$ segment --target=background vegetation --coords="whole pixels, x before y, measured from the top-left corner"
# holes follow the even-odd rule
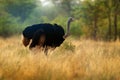
[[[0,0],[0,80],[120,80],[120,44],[119,40],[120,36],[120,0]],[[65,40],[61,46],[57,48],[53,51],[49,49],[48,56],[45,56],[43,52],[39,49],[37,47],[32,50],[23,46],[20,34],[21,35],[24,28],[28,26],[33,24],[44,23],[57,23],[63,26],[64,29],[66,29],[66,22],[69,16],[75,17],[75,21],[71,25],[71,36]]]
[[[91,38],[89,39],[100,40],[107,40],[112,41],[110,40],[115,40],[119,39],[120,35],[120,1],[118,0],[76,0],[72,1],[74,0],[24,0],[1,0],[0,3],[0,36],[6,37],[12,35],[17,34],[21,34],[23,29],[29,25],[40,23],[57,23],[61,25],[65,28],[66,24],[67,23],[65,23],[69,16],[71,16],[75,18],[76,19],[72,25],[71,30],[71,34],[76,37]]]

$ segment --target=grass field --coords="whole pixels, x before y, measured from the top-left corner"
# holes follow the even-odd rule
[[[0,80],[120,80],[120,43],[119,41],[113,42],[103,42],[101,41],[95,42],[91,40],[84,40],[68,38],[59,48],[57,48],[53,51],[50,50],[48,56],[45,56],[44,53],[36,48],[31,51],[27,48],[24,47],[21,42],[21,37],[19,36],[17,37],[13,37],[5,39],[1,38],[0,39]]]

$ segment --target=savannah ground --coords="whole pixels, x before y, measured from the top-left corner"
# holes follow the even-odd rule
[[[4,38],[0,38],[0,80],[120,80],[120,43],[119,41],[113,42],[106,42],[100,41],[96,42],[91,40],[84,40],[69,38],[59,47],[57,48],[53,51],[49,51],[49,52],[48,56],[45,56],[43,52],[42,52],[36,48],[31,51],[23,46],[21,40],[22,40],[20,36],[16,37],[14,37],[3,39]]]

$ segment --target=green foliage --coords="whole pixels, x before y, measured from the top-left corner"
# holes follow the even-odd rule
[[[23,26],[21,22],[23,22],[33,9],[35,6],[35,2],[34,4],[32,0],[27,1],[19,0],[21,1],[17,0],[11,0],[7,1],[9,0],[3,0],[5,1],[0,1],[0,36],[6,37],[11,35],[21,33],[21,32],[23,28],[22,26]]]
[[[105,40],[110,39],[110,40],[114,39],[114,36],[120,37],[120,14],[120,1],[118,0],[107,0],[109,1],[103,0],[99,0],[101,1],[96,0],[92,1],[93,0],[83,0],[85,1],[76,0],[72,1],[68,0],[45,0],[44,2],[39,0],[1,0],[0,3],[0,36],[8,36],[14,34],[21,33],[23,29],[29,25],[41,23],[56,23],[62,26],[66,32],[66,24],[68,17],[72,16],[73,18],[74,16],[75,20],[72,24],[71,22],[71,29],[70,31],[72,36],[74,37],[78,37],[93,38],[93,36],[99,39]],[[44,6],[43,7],[43,2],[46,5]],[[115,18],[116,16],[116,20]]]
[[[60,25],[65,29],[66,29],[67,19],[67,17],[61,16],[61,15],[57,17],[50,23],[54,23],[52,24],[56,23]]]
[[[82,35],[81,25],[80,24],[80,20],[76,20],[73,22],[71,22],[70,30],[70,34],[76,37],[80,37],[80,35]],[[56,23],[60,25],[64,28],[64,29],[66,33],[66,29],[68,17],[59,16],[55,18],[52,22],[53,24]]]
[[[16,17],[20,17],[20,20],[23,21],[26,19],[35,7],[36,5],[35,4],[35,0],[28,0],[30,1],[26,0],[11,0],[9,1],[7,0],[5,8],[5,10],[13,16]]]
[[[71,24],[71,32],[70,30],[71,34],[72,35],[75,37],[80,37],[83,33],[82,29],[82,25],[80,21],[81,20],[76,20],[72,23]]]
[[[63,47],[62,45],[62,50],[64,50],[65,48],[65,50],[74,52],[75,50],[75,45],[74,45],[70,42],[64,42]]]
[[[14,34],[18,34],[22,31],[21,30],[22,27],[18,27],[21,25],[19,24],[18,26],[17,21],[18,20],[20,19],[16,19],[13,17],[7,16],[3,16],[2,18],[1,16],[0,25],[0,35],[6,37],[7,37]]]
[[[71,0],[51,0],[55,5],[55,7],[58,7],[56,8],[60,10],[58,12],[62,13],[60,14],[71,16],[72,4],[73,1]]]

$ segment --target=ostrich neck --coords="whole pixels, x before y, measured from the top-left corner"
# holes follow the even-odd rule
[[[70,21],[67,22],[67,27],[66,34],[68,34],[69,36],[70,32]]]
[[[64,35],[68,36],[70,33],[70,21],[67,22],[67,27],[66,34]]]

